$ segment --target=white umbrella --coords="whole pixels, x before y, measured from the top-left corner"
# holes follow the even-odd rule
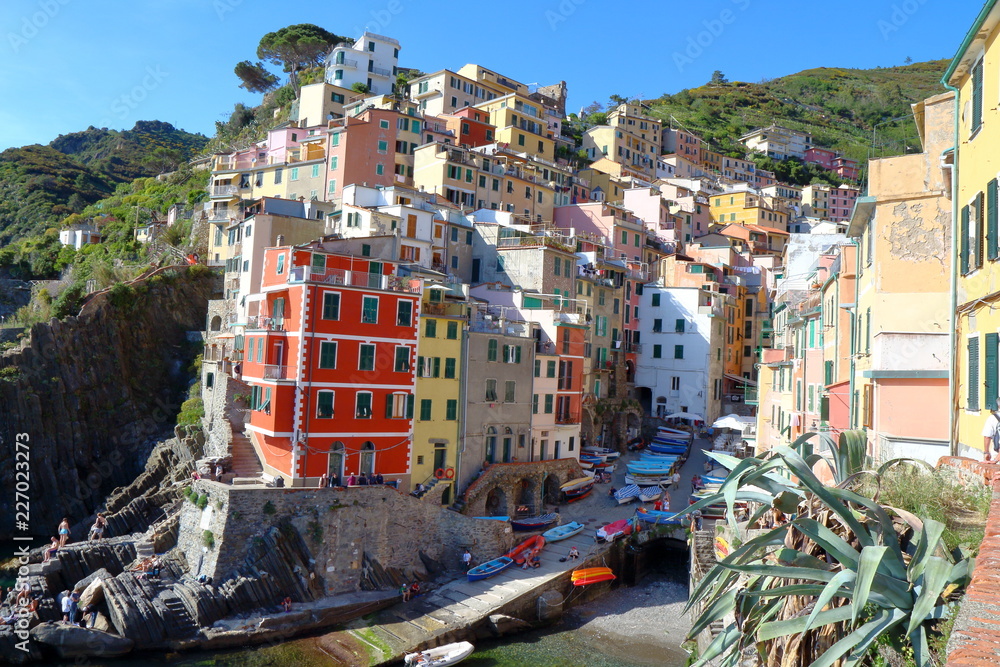
[[[752,417],[746,417],[734,414],[731,414],[717,419],[712,425],[713,428],[725,428],[742,430],[747,426],[754,424],[756,420]]]
[[[665,419],[684,419],[700,421],[704,421],[704,418],[700,415],[692,413],[686,412],[679,412],[667,415],[666,415]]]

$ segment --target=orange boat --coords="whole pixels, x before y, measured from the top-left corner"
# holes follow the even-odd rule
[[[526,559],[530,561],[534,559],[541,551],[545,545],[545,538],[541,535],[537,535],[529,538],[504,555],[512,559],[518,565],[523,564]]]
[[[574,586],[580,586],[607,581],[611,581],[617,578],[609,567],[597,567],[576,570],[572,572],[571,579]]]

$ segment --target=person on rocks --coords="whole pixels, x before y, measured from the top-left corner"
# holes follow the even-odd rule
[[[410,585],[409,591],[410,595],[410,599],[411,599],[421,594],[419,582],[415,581]]]
[[[64,590],[61,595],[61,611],[63,615],[63,622],[70,622],[71,605],[70,590]]]
[[[292,600],[290,596],[286,596],[282,602],[283,608],[286,613],[291,611],[292,607]]]
[[[51,542],[49,548],[45,550],[43,562],[47,562],[55,557],[59,549],[59,540],[54,535],[51,539]]]
[[[215,481],[220,482],[222,481],[222,476],[224,472],[221,462],[218,462],[215,467]]]
[[[399,593],[401,594],[403,602],[408,602],[410,598],[409,588],[408,584],[405,583],[400,586]]]
[[[103,514],[99,512],[92,527],[91,528],[89,538],[90,541],[99,540],[103,538],[103,535],[107,522]]]
[[[59,542],[58,547],[64,547],[69,540],[70,534],[70,526],[68,518],[64,517],[58,526]]]

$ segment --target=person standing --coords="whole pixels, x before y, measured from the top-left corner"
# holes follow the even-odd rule
[[[695,525],[695,529],[698,531],[702,530],[702,512],[699,508],[692,513],[692,517],[694,521]]]
[[[992,462],[996,459],[1000,459],[1000,414],[997,413],[1000,408],[1000,399],[993,405],[994,409],[987,418],[983,428],[982,433],[984,440],[984,460],[987,462]]]
[[[71,606],[72,602],[69,589],[62,592],[61,607],[61,611],[63,615],[63,622],[70,622]]]
[[[319,488],[325,488],[328,486],[329,478],[328,474],[324,472],[321,476],[319,482]]]
[[[675,490],[679,489],[680,485],[681,477],[679,471],[675,471],[671,478],[672,484],[672,488]]]
[[[58,526],[59,542],[58,546],[61,548],[65,546],[69,539],[70,535],[70,525],[68,521],[68,518],[64,517]]]
[[[104,530],[106,526],[107,522],[102,513],[98,513],[89,535],[89,541],[98,540],[102,539]]]
[[[471,562],[472,564],[472,555],[470,551],[466,548],[462,556],[462,560],[466,571],[472,568]]]

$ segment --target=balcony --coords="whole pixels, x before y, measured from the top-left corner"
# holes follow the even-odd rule
[[[748,405],[758,405],[758,388],[756,387],[745,386],[744,391],[744,403]]]
[[[296,381],[298,374],[297,366],[277,365],[265,365],[263,372],[263,379],[272,380],[283,380]]]
[[[289,283],[295,283],[308,282],[366,288],[378,290],[414,293],[420,293],[420,281],[413,281],[396,276],[336,269],[315,270],[308,266],[298,266],[292,268],[289,275]]]
[[[358,60],[345,58],[337,60],[330,64],[336,67],[353,68],[357,68]]]
[[[711,317],[722,318],[724,315],[724,310],[722,304],[718,304],[714,305],[698,305],[698,315],[706,315]]]
[[[238,188],[234,185],[224,185],[220,186],[212,186],[208,188],[210,197],[215,198],[229,198],[235,196],[238,192]]]
[[[536,341],[536,354],[552,355],[556,355],[556,348],[554,343],[550,341]]]
[[[557,412],[555,420],[557,424],[576,424],[580,423],[580,416],[578,411],[572,410]]]
[[[602,361],[596,358],[593,363],[593,372],[611,372],[613,369],[613,362],[610,360],[606,360]]]
[[[237,214],[236,209],[224,208],[218,208],[212,210],[207,213],[207,219],[209,223],[227,223],[236,218]]]
[[[278,320],[264,316],[254,315],[248,317],[245,325],[247,330],[284,332],[283,319]]]
[[[371,74],[378,75],[376,76],[390,77],[392,74],[391,70],[374,66],[370,66],[368,70]]]
[[[642,354],[642,345],[638,343],[625,343],[625,349],[626,353]]]

